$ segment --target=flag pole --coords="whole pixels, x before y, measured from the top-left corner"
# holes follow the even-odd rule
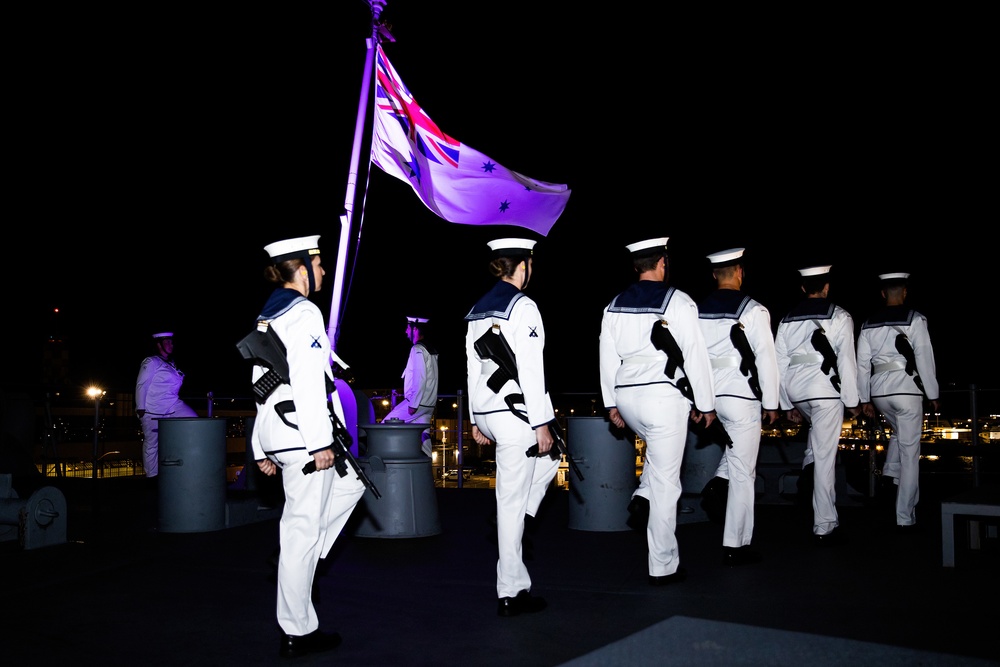
[[[374,65],[375,47],[379,40],[380,35],[391,41],[395,41],[379,20],[387,0],[368,0],[372,13],[372,33],[366,40],[367,50],[356,121],[353,146],[343,213],[340,217],[341,228],[328,329],[331,350],[336,352],[336,345],[339,334],[339,321],[344,298],[343,294],[348,250],[353,219],[353,213],[357,178],[362,139],[367,117],[367,110]]]

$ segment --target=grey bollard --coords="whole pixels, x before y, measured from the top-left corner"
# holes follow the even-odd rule
[[[361,426],[367,437],[366,455],[358,458],[359,464],[379,491],[381,497],[377,498],[367,489],[358,505],[363,509],[362,517],[354,534],[360,537],[395,538],[409,538],[436,535],[442,532],[430,458],[421,452],[421,433],[428,428],[428,424],[408,424],[398,420]]]
[[[244,422],[245,444],[245,451],[244,464],[241,476],[244,482],[244,487],[246,491],[257,491],[258,487],[258,476],[263,476],[256,462],[252,445],[252,435],[255,422],[255,417],[247,417]]]
[[[637,486],[635,440],[631,432],[615,428],[606,417],[568,417],[567,422],[567,449],[585,478],[581,481],[571,470],[567,477],[569,481],[569,529],[590,531],[630,531],[626,521],[629,517],[627,507]]]
[[[209,532],[225,528],[226,516],[226,420],[211,418],[169,418],[159,420],[159,531],[167,533]]]
[[[64,495],[54,487],[43,487],[35,491],[25,500],[19,499],[12,487],[12,475],[2,474],[0,478],[0,526],[11,526],[12,536],[18,538],[20,547],[25,550],[66,543],[67,507]],[[0,530],[0,540],[5,539],[6,531]]]

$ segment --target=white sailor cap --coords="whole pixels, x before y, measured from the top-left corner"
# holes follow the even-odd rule
[[[829,273],[832,268],[832,265],[824,265],[822,266],[816,266],[799,269],[800,277],[807,277],[820,276]]]
[[[159,332],[161,333],[156,333],[151,336],[155,340],[170,338],[174,338],[174,334],[171,332]]]
[[[278,241],[270,244],[264,247],[264,249],[275,264],[290,259],[295,258],[310,259],[312,256],[321,254],[318,245],[320,235],[313,235]]]
[[[627,250],[635,257],[650,256],[660,254],[665,254],[669,237],[659,237],[626,245]]]
[[[424,324],[428,322],[428,318],[410,317],[406,317],[408,324],[414,324],[418,323],[420,324]]]
[[[533,248],[537,241],[521,238],[501,238],[489,242],[488,245],[495,257],[530,257],[533,253]]]
[[[883,287],[887,287],[905,285],[910,275],[909,273],[901,272],[891,273],[881,274],[878,276]]]
[[[732,248],[707,255],[707,257],[714,268],[720,268],[733,265],[739,263],[743,256],[745,248]]]

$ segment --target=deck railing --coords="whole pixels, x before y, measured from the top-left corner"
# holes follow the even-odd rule
[[[144,474],[142,459],[142,435],[131,394],[105,394],[97,401],[46,396],[39,400],[6,396],[4,414],[30,407],[35,418],[30,425],[20,419],[20,431],[13,440],[30,443],[30,456],[39,472],[46,476],[69,476],[101,478]],[[969,458],[970,485],[977,488],[982,482],[984,457],[1000,458],[1000,390],[971,387],[962,389],[950,388],[942,392],[942,412],[926,416],[924,449]],[[462,391],[439,395],[438,408],[430,425],[433,435],[432,466],[438,486],[480,486],[491,479],[495,458],[491,447],[478,447],[469,433],[468,406]],[[246,449],[247,419],[256,416],[256,405],[249,396],[228,397],[209,394],[202,397],[183,397],[203,417],[226,418],[228,475],[232,479],[247,461]],[[565,428],[567,419],[574,416],[599,416],[605,414],[598,393],[554,394],[557,418]],[[394,390],[355,390],[363,427],[369,411],[377,422],[394,407]],[[846,420],[842,447],[877,447],[879,438],[887,440],[890,430],[887,424],[880,424],[880,435],[872,436],[869,423]],[[764,430],[765,444],[796,437],[799,427],[789,422]],[[641,455],[643,442],[637,440],[637,453]]]

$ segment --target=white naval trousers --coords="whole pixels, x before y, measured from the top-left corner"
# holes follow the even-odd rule
[[[680,564],[678,544],[676,537],[677,507],[682,491],[680,475],[687,437],[690,403],[670,385],[661,384],[618,389],[615,404],[627,426],[646,443],[645,461],[641,481],[641,495],[648,499],[650,506],[646,532],[648,548],[648,575],[657,577],[675,574]]]
[[[269,455],[280,462],[285,501],[279,525],[280,549],[277,592],[277,617],[279,625],[286,634],[298,636],[309,634],[319,628],[319,620],[312,599],[312,586],[319,560],[326,557],[366,489],[350,467],[346,476],[340,477],[335,468],[303,474],[302,467],[314,458],[300,449]]]
[[[872,397],[873,404],[885,416],[892,430],[882,475],[896,478],[898,484],[895,507],[897,525],[905,526],[916,524],[915,508],[919,500],[919,460],[921,448],[920,444],[923,422],[923,400],[921,396],[905,395],[895,395],[884,397]]]
[[[526,514],[534,517],[558,469],[560,461],[547,456],[527,457],[524,452],[537,442],[533,428],[508,411],[477,416],[476,425],[488,437],[496,443],[496,481],[498,558],[496,585],[498,598],[515,597],[520,591],[530,591],[532,581],[523,560],[522,543]]]
[[[715,476],[729,480],[723,541],[723,546],[737,548],[751,544],[754,526],[755,476],[761,436],[761,405],[759,401],[733,397],[721,396],[716,399],[717,416],[733,441],[732,447],[723,447],[723,452]]]
[[[833,531],[839,524],[839,516],[836,508],[835,469],[844,417],[844,404],[838,397],[818,400],[798,402],[794,405],[810,424],[802,467],[814,463],[814,476],[812,506],[814,515],[813,520],[813,535],[825,535]]]
[[[178,401],[170,413],[162,414],[151,413],[147,411],[140,419],[143,435],[143,454],[144,470],[147,477],[154,477],[158,476],[159,449],[158,444],[159,420],[174,418],[192,418],[198,416],[195,410],[182,401]]]

